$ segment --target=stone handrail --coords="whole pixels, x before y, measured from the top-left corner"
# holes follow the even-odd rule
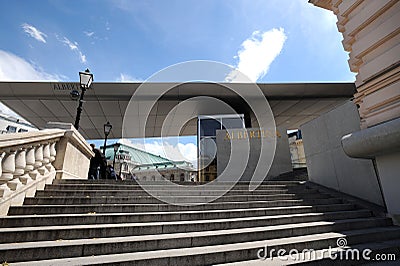
[[[69,124],[62,129],[55,128],[32,132],[5,134],[0,136],[0,215],[6,215],[10,206],[15,205],[21,205],[26,197],[31,197],[35,195],[36,190],[41,190],[55,178],[87,178],[87,172],[89,165],[89,161],[93,154],[90,147],[82,136]]]
[[[367,158],[372,159],[379,155],[392,153],[396,152],[400,152],[400,118],[397,118],[383,124],[381,124],[359,131],[357,131],[342,137],[341,141],[344,152],[349,156],[355,158]]]

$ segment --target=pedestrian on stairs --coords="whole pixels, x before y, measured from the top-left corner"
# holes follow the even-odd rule
[[[90,144],[95,155],[90,160],[90,164],[89,168],[88,179],[94,180],[101,179],[105,179],[105,172],[106,162],[105,157],[99,149],[95,148],[95,144]]]
[[[106,173],[107,179],[111,179],[116,180],[118,179],[114,169],[111,165],[108,165],[106,169]]]

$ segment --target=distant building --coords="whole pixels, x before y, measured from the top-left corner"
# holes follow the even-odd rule
[[[17,118],[1,113],[0,114],[0,134],[14,133],[21,132],[35,131],[38,129],[33,126],[27,122]]]
[[[115,155],[115,161],[114,168],[116,173],[121,176],[122,179],[132,179],[134,174],[138,180],[149,181],[154,181],[159,180],[162,178],[173,181],[190,181],[192,176],[197,174],[197,170],[194,168],[192,163],[185,161],[174,161],[128,145],[121,144],[116,152],[114,152],[114,145],[107,145],[105,154],[108,165],[113,165],[114,159],[114,153]]]
[[[290,152],[291,159],[293,168],[303,168],[307,167],[306,162],[306,157],[305,155],[303,142],[301,132],[300,130],[295,132],[288,134],[288,137]]]

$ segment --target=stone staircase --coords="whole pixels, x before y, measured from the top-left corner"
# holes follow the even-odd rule
[[[208,204],[187,206],[165,204],[150,196],[133,181],[54,180],[53,184],[46,186],[44,191],[37,191],[34,198],[26,198],[23,206],[11,207],[7,217],[0,217],[0,263],[7,265],[93,265],[97,264],[112,265],[243,265],[328,264],[335,263],[322,251],[329,247],[336,248],[338,238],[345,238],[348,246],[337,249],[338,254],[345,252],[347,247],[372,250],[371,254],[390,253],[400,260],[400,227],[392,225],[391,220],[370,209],[363,203],[323,189],[310,182],[298,181],[266,181],[255,191],[248,191],[248,184],[240,183],[222,197]],[[296,250],[313,249],[322,255],[312,259],[277,258],[278,253],[261,261],[257,256],[268,254],[273,249]],[[198,193],[189,187],[174,200],[184,202],[193,202],[211,196],[213,191]],[[162,194],[166,186],[153,181],[151,185]],[[343,260],[339,263],[351,265],[369,261]]]

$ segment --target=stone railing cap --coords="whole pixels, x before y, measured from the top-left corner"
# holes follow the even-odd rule
[[[343,149],[348,156],[358,158],[373,158],[379,155],[387,154],[400,151],[400,118],[399,118],[359,131],[343,136],[341,141]]]
[[[71,123],[55,122],[48,122],[45,127],[47,129],[58,129],[69,130],[73,130],[74,127],[73,126]]]
[[[17,133],[13,133],[0,135],[0,149],[18,146],[42,142],[47,140],[59,138],[64,136],[66,130],[56,129],[46,129],[46,130],[26,132]]]

